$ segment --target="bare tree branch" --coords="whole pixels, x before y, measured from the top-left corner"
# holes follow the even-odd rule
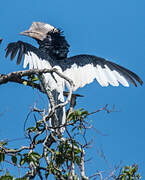
[[[80,167],[82,180],[88,180],[88,179],[85,175],[85,171],[84,164],[85,160],[84,159],[85,153],[84,149],[81,150],[81,154]]]
[[[72,80],[68,78],[62,74],[58,72],[58,70],[54,68],[55,69],[40,69],[42,70],[37,69],[33,69],[20,71],[12,72],[8,74],[0,74],[0,84],[3,84],[8,82],[9,81],[13,80],[13,79],[18,77],[18,78],[26,76],[28,76],[36,74],[40,74],[40,75],[44,73],[50,73],[54,72],[60,76],[62,78],[63,78],[71,84],[73,84]]]
[[[20,152],[24,150],[30,150],[31,148],[27,146],[24,146],[16,150],[12,149],[10,149],[10,150],[2,146],[0,146],[0,150],[1,149],[6,153],[10,153],[15,154]]]
[[[65,76],[56,69],[55,68],[53,69],[42,69],[40,70],[36,69],[26,70],[14,72],[7,74],[0,74],[0,85],[3,84],[7,83],[8,82],[16,82],[22,84],[26,81],[27,84],[28,82],[28,86],[32,86],[33,88],[33,84],[28,81],[25,80],[20,78],[23,78],[21,77],[33,75],[35,74],[40,75],[44,73],[50,73],[54,72],[59,76],[69,82],[70,86],[69,92],[67,98],[65,102],[60,104],[55,107],[55,109],[61,107],[65,106],[71,99],[72,92],[73,86],[73,81],[67,77]],[[40,86],[36,84],[34,84],[35,87],[40,90]],[[46,92],[50,95],[50,101],[52,101],[52,96],[51,98],[50,92]],[[44,84],[43,81],[42,83]]]

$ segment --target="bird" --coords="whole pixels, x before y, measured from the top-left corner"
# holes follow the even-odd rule
[[[15,58],[18,52],[17,60],[17,64],[20,64],[23,58],[23,67],[26,68],[28,64],[30,69],[40,69],[49,68],[47,69],[55,68],[61,73],[70,78],[74,82],[73,91],[75,91],[79,88],[81,88],[88,84],[92,83],[96,79],[99,84],[103,87],[112,86],[119,86],[120,84],[126,87],[128,87],[132,84],[137,87],[138,83],[142,86],[143,82],[137,74],[126,68],[113,62],[100,57],[94,55],[84,54],[77,55],[68,57],[69,48],[70,46],[67,41],[62,31],[55,27],[49,24],[41,22],[33,22],[29,29],[20,33],[21,34],[32,38],[36,40],[39,46],[38,48],[32,45],[25,42],[20,41],[9,43],[6,49],[6,58],[9,54],[12,61]],[[47,73],[42,75],[46,86],[51,90],[55,101],[55,105],[64,102],[63,92],[66,86],[67,86],[69,89],[70,85],[67,81],[60,77],[55,73]],[[53,126],[59,125],[60,126],[66,122],[65,107],[57,109],[56,114],[59,120],[56,122],[52,119],[50,124]],[[61,132],[65,130],[63,129]]]

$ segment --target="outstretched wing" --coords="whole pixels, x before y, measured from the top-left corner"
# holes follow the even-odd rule
[[[95,78],[101,86],[108,86],[109,84],[113,86],[119,86],[119,83],[126,87],[130,86],[129,85],[129,82],[133,84],[135,86],[137,86],[137,81],[142,86],[143,82],[138,75],[137,75],[131,71],[121,66],[109,61],[102,58],[90,55],[77,55],[58,62],[62,69],[64,74],[65,75],[72,79],[75,85],[74,90],[74,91],[79,88],[84,86],[92,82],[93,82]]]
[[[51,59],[47,54],[35,47],[27,43],[20,41],[17,42],[9,43],[6,49],[6,58],[9,54],[12,61],[16,56],[17,58],[17,65],[18,63],[19,65],[23,58],[23,67],[26,68],[29,64],[29,69],[51,69],[53,61]],[[49,73],[45,73],[43,76],[47,87],[51,88],[51,90],[56,89],[62,93],[63,93],[63,88],[64,84],[63,81],[65,81],[56,74],[54,74],[55,78]],[[55,64],[54,68],[59,69],[57,70],[61,71],[61,68],[56,65],[58,64]],[[57,83],[56,81],[57,79]]]
[[[9,43],[6,49],[6,56],[5,54],[6,58],[9,54],[10,55],[10,59],[13,60],[16,56],[17,54],[17,64],[20,64],[23,58],[24,61],[23,64],[24,69],[25,67],[26,69],[27,65],[29,65],[29,69],[41,69],[45,67],[42,67],[42,64],[44,64],[43,58],[44,59],[46,58],[44,54],[37,48],[27,43],[20,41],[17,42]]]

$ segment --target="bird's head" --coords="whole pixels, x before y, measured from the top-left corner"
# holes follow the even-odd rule
[[[66,58],[69,50],[69,45],[65,38],[60,30],[52,26],[52,25],[40,22],[33,22],[29,29],[25,31],[20,33],[22,35],[28,36],[34,38],[40,46],[38,47],[41,48],[43,50],[47,51],[52,58],[57,60]]]
[[[53,33],[59,33],[59,29],[58,31],[56,28],[49,24],[41,23],[43,22],[33,22],[29,29],[20,33],[22,35],[28,36],[33,38],[37,40],[38,41],[42,41],[46,39],[48,35],[48,34]]]

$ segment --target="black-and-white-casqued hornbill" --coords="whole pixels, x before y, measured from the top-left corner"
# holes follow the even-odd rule
[[[50,69],[55,67],[59,71],[68,77],[73,81],[74,85],[73,91],[75,91],[79,88],[83,87],[87,84],[92,83],[96,79],[99,84],[104,87],[110,85],[115,86],[119,86],[119,83],[128,88],[130,82],[135,86],[137,86],[137,82],[142,86],[143,82],[138,75],[127,69],[110,61],[104,59],[96,56],[92,55],[83,54],[70,57],[67,56],[69,49],[69,45],[66,40],[61,31],[50,25],[40,22],[33,22],[29,30],[27,30],[19,34],[25,35],[31,37],[35,39],[39,45],[39,49],[27,43],[20,41],[11,43],[7,45],[6,52],[6,58],[9,54],[12,61],[18,52],[17,60],[17,64],[20,64],[23,56],[24,58],[23,67],[26,68],[28,64],[30,69],[42,69],[46,68]],[[69,86],[68,82],[61,78],[55,73],[51,74],[47,73],[42,75],[45,81],[46,87],[50,88],[53,94],[56,105],[64,101],[63,90],[64,92],[65,85]],[[55,122],[52,118],[51,123],[52,126],[61,125],[65,123],[66,118],[65,111],[65,107],[57,109],[56,113],[58,118],[58,122]]]

